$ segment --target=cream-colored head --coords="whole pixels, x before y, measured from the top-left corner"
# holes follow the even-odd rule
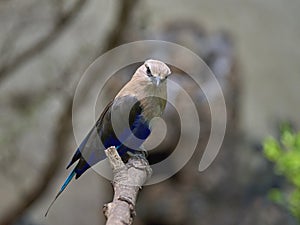
[[[167,77],[171,74],[171,70],[170,69],[166,64],[162,62],[157,60],[149,59],[150,60],[146,60],[142,66],[140,66],[134,75],[133,78],[140,79],[138,80],[142,79],[146,81],[150,82],[158,86],[165,81]]]
[[[144,62],[144,64],[137,69],[132,78],[121,90],[115,98],[128,95],[136,96],[139,100],[149,96],[154,95],[162,98],[166,98],[167,94],[166,82],[167,78],[171,73],[169,67],[164,63],[160,61],[151,59]]]

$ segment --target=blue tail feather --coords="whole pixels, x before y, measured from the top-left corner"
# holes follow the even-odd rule
[[[60,190],[60,192],[63,192],[74,176],[76,174],[74,170],[73,170],[65,181]]]
[[[57,194],[54,199],[49,206],[45,214],[45,218],[47,216],[49,211],[56,200],[61,194],[65,189],[75,175],[77,173],[73,170],[65,181],[61,188]]]

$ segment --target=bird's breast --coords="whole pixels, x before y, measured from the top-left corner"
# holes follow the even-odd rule
[[[166,104],[166,100],[162,98],[158,97],[146,97],[139,102],[141,102],[142,112],[142,116],[144,117],[147,122],[149,122],[155,117],[160,117],[162,114],[165,108]]]

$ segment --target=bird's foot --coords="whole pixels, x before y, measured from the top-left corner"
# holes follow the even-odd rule
[[[128,156],[131,157],[143,158],[144,159],[148,157],[148,153],[144,148],[140,148],[140,149],[133,152],[131,151],[127,151]]]

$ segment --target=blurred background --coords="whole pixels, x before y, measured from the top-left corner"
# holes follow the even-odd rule
[[[137,216],[133,224],[140,225],[198,224],[240,224],[297,224],[297,215],[284,200],[280,201],[269,192],[275,188],[286,195],[296,187],[267,158],[261,145],[268,135],[279,137],[279,123],[287,120],[296,131],[300,126],[299,88],[300,82],[300,25],[299,21],[300,2],[296,0],[247,0],[243,1],[233,0],[164,0],[120,0],[116,1],[102,0],[0,0],[0,8],[0,188],[0,224],[40,225],[45,224],[105,224],[101,206],[112,199],[112,190],[110,182],[99,176],[92,170],[70,185],[54,206],[48,217],[44,218],[45,211],[68,173],[65,168],[76,147],[72,126],[72,104],[75,88],[86,68],[99,56],[108,50],[121,44],[136,40],[153,39],[171,41],[189,48],[204,60],[215,74],[223,89],[228,115],[228,124],[225,139],[219,155],[208,169],[200,173],[198,167],[202,152],[207,142],[210,129],[210,116],[207,103],[200,100],[197,106],[201,122],[201,132],[197,150],[191,160],[180,172],[170,179],[157,185],[147,186],[140,193],[137,206]],[[111,87],[104,91],[106,101],[112,98],[129,78],[138,65],[133,65],[116,74],[110,81]],[[178,135],[173,131],[149,158],[150,162],[156,162],[166,157],[177,143]],[[174,69],[174,80],[186,88],[195,101],[201,97],[192,81],[184,77],[182,71]],[[85,116],[85,105],[89,100],[89,95],[98,92],[92,81],[80,108],[83,135],[92,125]],[[170,108],[164,116],[171,131],[178,130],[179,124],[172,122],[177,115]],[[295,164],[299,172],[300,158]],[[299,206],[299,200],[294,203]]]

